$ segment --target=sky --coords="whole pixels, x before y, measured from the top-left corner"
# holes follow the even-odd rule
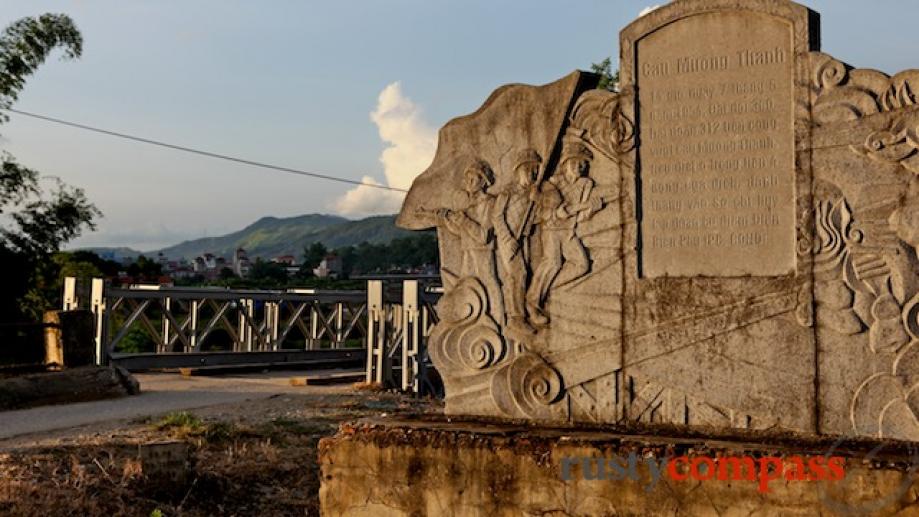
[[[494,89],[505,83],[544,84],[618,53],[618,32],[653,3],[646,0],[519,0],[253,1],[223,0],[0,0],[0,25],[47,12],[64,12],[73,18],[84,36],[83,58],[64,62],[57,51],[28,81],[15,108],[88,125],[256,161],[403,188],[429,164],[435,150],[436,130],[451,118],[474,112]],[[398,211],[400,194],[254,168],[63,127],[13,114],[10,122],[0,127],[0,148],[13,154],[22,164],[81,188],[103,213],[96,231],[81,236],[70,246],[126,246],[147,251],[189,239],[233,232],[265,216],[285,217],[309,213],[331,213],[353,218]],[[857,67],[871,67],[890,73],[919,66],[918,1],[814,0],[805,4],[822,14],[823,50]]]

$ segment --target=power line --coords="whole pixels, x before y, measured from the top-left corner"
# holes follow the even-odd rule
[[[407,193],[407,190],[389,186],[358,181],[326,174],[284,167],[197,149],[103,129],[46,116],[10,108],[4,108],[9,112],[62,125],[129,140],[186,152],[199,155],[272,170],[354,185],[371,187],[384,190]]]

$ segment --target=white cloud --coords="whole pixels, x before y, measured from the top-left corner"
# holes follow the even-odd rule
[[[394,82],[385,87],[379,95],[376,108],[369,117],[377,127],[381,140],[388,144],[380,156],[386,181],[385,185],[408,190],[413,180],[431,164],[436,148],[436,131],[423,120],[420,108],[403,94],[400,82]],[[358,216],[395,213],[400,209],[405,194],[366,186],[357,186],[335,201],[335,210],[345,215]],[[381,184],[370,177],[366,176],[361,180],[366,183]]]
[[[658,4],[646,7],[639,13],[638,18],[642,17],[659,8],[661,6]]]
[[[336,201],[335,206],[338,212],[345,215],[360,216],[379,214],[390,214],[398,212],[404,198],[404,193],[376,188],[364,185],[360,185],[348,191]],[[361,181],[366,184],[381,185],[378,181],[369,176],[364,176]]]

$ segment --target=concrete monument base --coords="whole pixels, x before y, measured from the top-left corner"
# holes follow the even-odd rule
[[[672,428],[634,428],[626,429],[542,428],[504,423],[439,419],[404,421],[380,419],[344,424],[335,436],[321,440],[320,449],[322,515],[331,516],[491,516],[520,515],[559,516],[644,515],[919,515],[919,479],[916,470],[919,448],[902,442],[803,437],[795,434],[734,431],[730,433]]]

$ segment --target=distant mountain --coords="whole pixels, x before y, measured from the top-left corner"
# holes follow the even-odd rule
[[[133,259],[144,253],[128,247],[90,247],[88,248],[78,248],[78,249],[92,252],[103,258],[120,262],[123,258]]]
[[[304,247],[315,242],[321,242],[330,249],[351,245],[356,245],[364,241],[376,244],[388,243],[396,238],[410,236],[416,233],[395,227],[395,215],[371,217],[355,221],[332,215],[309,214],[287,218],[265,217],[243,229],[223,236],[197,239],[183,242],[173,246],[144,253],[148,256],[155,256],[160,252],[171,259],[183,257],[190,259],[208,252],[218,256],[230,258],[237,248],[244,248],[250,258],[259,257],[267,259],[284,255],[292,255],[301,260]]]

